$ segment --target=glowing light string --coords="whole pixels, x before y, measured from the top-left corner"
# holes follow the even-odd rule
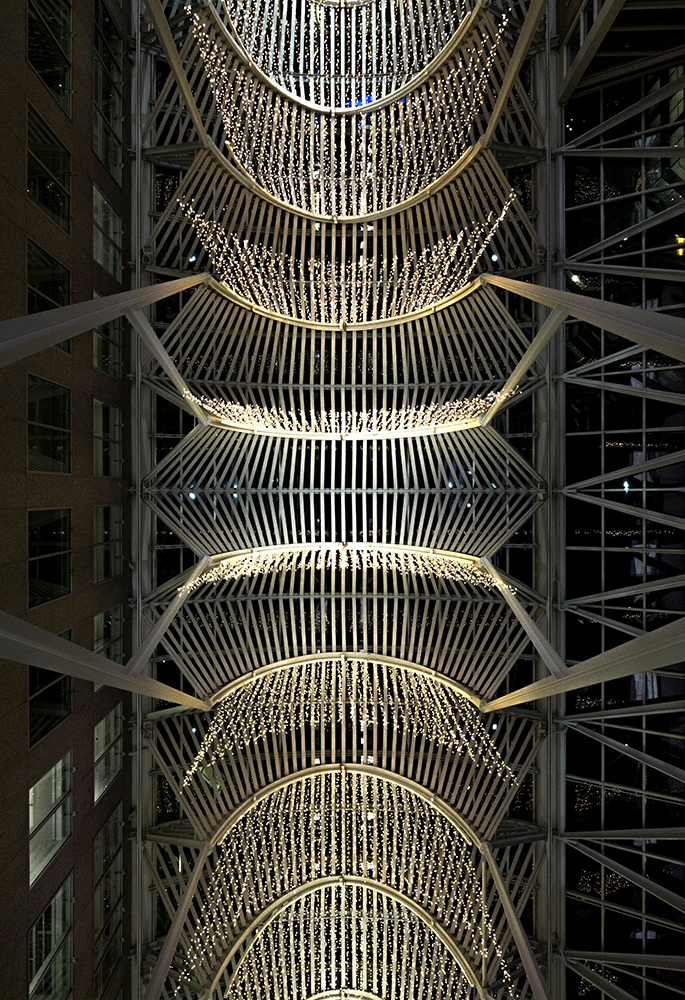
[[[276,549],[255,549],[229,556],[190,583],[178,588],[180,593],[189,593],[204,585],[258,575],[301,570],[318,570],[367,569],[385,572],[398,572],[403,575],[430,576],[491,590],[500,586],[492,576],[477,563],[455,555],[358,543],[339,543],[305,546],[289,546]]]
[[[445,173],[473,143],[474,123],[488,111],[484,104],[499,90],[500,78],[493,79],[493,65],[507,25],[507,17],[502,18],[494,34],[489,25],[462,45],[462,55],[436,75],[429,87],[423,86],[388,106],[367,109],[364,101],[349,115],[316,114],[297,105],[253,77],[249,66],[240,64],[235,55],[197,13],[192,18],[192,28],[223,124],[230,152],[272,196],[319,215],[354,216],[383,209],[412,197]],[[260,139],[265,132],[274,138],[266,146]]]
[[[450,296],[466,283],[508,212],[515,196],[512,189],[499,215],[489,212],[484,224],[475,223],[469,235],[463,229],[455,238],[449,237],[427,247],[419,255],[409,250],[401,266],[396,255],[391,261],[387,278],[380,276],[378,261],[361,258],[346,262],[309,259],[304,272],[302,261],[258,243],[252,246],[228,233],[220,221],[204,219],[190,204],[179,198],[179,206],[208,255],[215,274],[242,298],[272,313],[298,319],[330,324],[351,323],[404,316],[431,306]]]
[[[442,428],[473,422],[485,416],[492,407],[502,402],[513,394],[495,391],[470,398],[399,409],[382,409],[363,411],[336,411],[310,412],[307,417],[302,410],[287,410],[273,406],[269,409],[253,404],[245,404],[195,395],[186,388],[184,396],[230,427],[248,431],[296,434],[306,436],[321,435],[341,437],[356,437],[438,431]]]
[[[226,697],[214,710],[208,728],[193,762],[187,770],[183,782],[183,789],[189,784],[199,768],[212,767],[228,754],[237,752],[248,743],[256,743],[273,734],[285,735],[297,726],[346,723],[365,729],[378,725],[412,730],[454,753],[465,754],[476,764],[511,787],[517,783],[516,775],[502,758],[479,713],[469,701],[451,687],[410,669],[353,658],[321,658],[256,678]],[[368,751],[362,745],[359,763],[370,763]]]
[[[428,6],[421,0],[373,0],[366,2],[306,0],[229,0],[222,4],[224,20],[230,33],[239,41],[247,56],[277,83],[298,96],[324,105],[345,104],[371,95],[375,98],[390,93],[427,65],[443,47],[476,3],[463,0],[433,0]],[[407,34],[415,29],[413,25],[421,25],[421,44],[407,44]]]

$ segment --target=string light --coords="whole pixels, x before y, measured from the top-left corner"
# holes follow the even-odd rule
[[[425,2],[417,0],[372,0],[368,3],[313,0],[297,3],[280,0],[229,0],[221,6],[222,17],[227,29],[239,42],[246,55],[280,86],[303,98],[325,106],[344,106],[390,93],[427,65],[449,40],[473,4],[464,0],[431,0],[429,17]],[[421,44],[408,43],[407,25],[421,25]]]
[[[375,885],[338,885],[322,890],[329,898],[326,920],[319,923],[326,935],[308,938],[315,951],[310,958],[332,969],[349,945],[349,919],[353,911],[334,900],[337,893],[381,895],[384,885],[420,903],[428,918],[436,918],[455,937],[474,969],[494,951],[501,978],[511,986],[511,975],[496,932],[478,850],[432,804],[404,787],[370,774],[337,771],[316,773],[281,787],[258,801],[235,823],[214,850],[204,878],[203,892],[196,904],[195,929],[188,940],[180,982],[191,980],[197,968],[218,962],[246,926],[275,898],[322,878],[373,879]],[[372,920],[377,907],[371,899],[363,899],[358,919]],[[390,963],[393,949],[384,950],[385,961]],[[294,907],[306,905],[302,899]],[[336,912],[345,919],[334,919]]]
[[[452,688],[421,673],[406,668],[354,658],[336,657],[301,663],[284,670],[259,677],[229,695],[213,710],[211,721],[192,764],[186,772],[182,787],[186,788],[200,768],[212,767],[228,753],[276,734],[284,735],[294,727],[346,724],[365,731],[379,725],[415,732],[454,753],[464,754],[490,774],[512,786],[516,783],[514,772],[503,760],[479,713],[469,701]],[[360,763],[367,763],[368,748],[360,754]]]
[[[187,594],[204,585],[258,575],[301,570],[353,570],[368,569],[418,576],[432,576],[489,590],[499,586],[490,574],[476,563],[452,555],[360,543],[338,543],[303,546],[290,546],[277,549],[257,549],[227,557],[193,581],[178,588],[179,593]]]
[[[250,68],[207,19],[195,13],[191,25],[224,127],[230,153],[273,196],[318,215],[357,216],[371,210],[378,211],[411,197],[439,178],[473,144],[474,124],[484,118],[484,104],[502,83],[502,66],[494,61],[507,26],[507,16],[501,18],[495,31],[489,21],[463,43],[460,52],[430,80],[430,86],[421,85],[402,99],[376,108],[358,100],[360,108],[346,114],[328,114],[301,107],[255,78]],[[274,138],[267,145],[257,138],[266,132]],[[497,65],[499,74],[492,80],[493,65]]]
[[[433,246],[427,246],[419,255],[409,250],[401,266],[396,255],[390,263],[387,279],[379,274],[377,261],[359,258],[342,262],[315,258],[303,261],[260,244],[250,245],[226,231],[220,221],[204,219],[184,198],[179,199],[179,206],[207,253],[214,271],[238,296],[270,312],[292,318],[329,324],[358,323],[407,315],[437,304],[466,284],[508,211],[515,197],[512,189],[499,215],[490,211],[484,224],[474,223],[470,234],[463,230],[456,236],[440,240]]]
[[[399,409],[383,409],[363,411],[325,411],[305,416],[302,410],[295,411],[273,406],[269,409],[252,404],[246,404],[194,395],[190,390],[184,389],[185,398],[201,407],[227,425],[247,431],[285,433],[307,436],[320,435],[347,437],[399,434],[434,430],[473,421],[484,416],[492,408],[511,396],[516,390],[507,393],[496,391],[470,398]]]

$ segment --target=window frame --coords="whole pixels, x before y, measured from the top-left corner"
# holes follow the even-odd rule
[[[28,797],[29,817],[29,885],[33,886],[40,876],[44,872],[72,834],[72,813],[71,809],[72,795],[72,754],[69,750],[66,755],[59,760],[36,782],[29,789]],[[46,853],[42,860],[32,857],[32,843],[37,844],[36,835],[45,828],[48,823],[53,822],[59,818],[68,832],[58,841],[53,837],[53,848]],[[32,827],[32,810],[39,808],[32,799],[38,786],[48,778],[53,787],[51,808]],[[58,777],[61,781],[63,786],[59,794],[54,789]]]
[[[122,409],[117,405],[93,398],[93,475],[98,477],[113,478],[121,478],[123,471],[123,432]],[[107,422],[110,428],[114,425],[115,435],[99,433],[103,428],[105,410],[110,411]],[[110,465],[111,471],[103,471],[106,464]],[[100,408],[100,416],[98,421],[98,408]]]
[[[66,945],[66,955],[63,960],[63,966],[68,972],[67,992],[65,996],[70,997],[73,984],[73,875],[71,871],[65,880],[28,931],[27,956],[28,982],[28,1000],[38,996],[45,996],[44,991],[37,992],[43,978],[53,965]],[[40,929],[41,922],[54,926],[58,907],[63,907],[64,926],[56,943],[51,944],[50,949],[32,974],[32,967],[36,959],[34,949],[37,950],[38,938],[43,939],[54,932],[51,927]],[[35,945],[32,938],[35,934]]]
[[[105,993],[123,953],[123,832],[122,803],[119,802],[95,835],[93,843],[94,870],[93,921],[94,984],[96,992],[96,1000],[100,1000]],[[118,953],[107,975],[104,966],[113,944]],[[116,888],[109,902],[109,912],[104,911],[107,892],[112,890],[112,883]],[[112,852],[107,856],[108,843]]]
[[[116,379],[121,379],[123,371],[123,317],[118,317],[96,328],[93,332],[93,367],[104,374]],[[107,364],[100,363],[100,359],[106,349],[108,344],[112,360]]]
[[[97,185],[93,184],[93,260],[118,282],[121,283],[123,272],[123,232],[122,217]],[[118,230],[118,243],[116,238],[108,233],[104,227],[108,210]],[[111,267],[108,262],[108,251],[112,254]]]
[[[123,129],[121,125],[121,116],[123,105],[123,85],[124,43],[104,0],[95,0],[93,27],[93,152],[121,188],[123,177]],[[117,95],[118,109],[111,109],[109,118],[97,100],[97,81],[108,81],[111,89]],[[103,29],[103,19],[100,15],[103,11],[110,21],[120,44],[120,53],[114,52],[111,44]],[[107,136],[114,140],[114,145],[118,152],[117,162],[113,169],[101,152],[107,153]],[[115,80],[109,71],[102,56],[102,48],[106,48],[111,64],[117,67],[119,74],[119,81]],[[98,135],[102,137],[101,149],[96,148]]]
[[[73,552],[72,543],[72,508],[28,508],[27,513],[27,591],[28,607],[32,608],[44,605],[54,600],[58,600],[72,592],[73,588],[72,581],[73,571],[72,556]],[[31,556],[31,515],[45,511],[68,513],[68,526],[69,542],[68,547],[36,555]],[[57,556],[67,557],[68,577],[67,589],[53,597],[49,597],[43,600],[32,600],[31,593],[32,578],[31,573],[31,565]]]
[[[40,5],[36,0],[28,0],[26,7],[26,58],[27,62],[65,114],[70,120],[72,116],[73,54],[72,49],[73,27],[73,4],[68,0],[57,0],[68,8],[68,45],[66,50],[46,20]],[[31,60],[30,48],[31,44],[31,17],[32,13],[40,23],[43,29],[64,57],[66,68],[65,77],[66,89],[62,95],[50,85],[39,69]]]
[[[123,571],[123,507],[119,504],[112,505],[96,505],[93,509],[93,566],[94,582],[99,583],[120,576]],[[110,527],[106,526],[107,515],[102,514],[102,539],[100,535],[98,521],[100,511],[119,512],[108,516],[119,519],[110,523]],[[113,530],[113,526],[118,527],[118,533],[110,539],[106,537],[109,531]],[[106,572],[108,558],[113,561],[114,567],[113,572]]]
[[[123,755],[123,702],[120,701],[95,724],[94,731],[93,800],[94,804],[100,801],[122,771]],[[113,767],[112,761],[116,762]]]
[[[35,204],[57,225],[70,235],[71,228],[71,154],[68,150],[30,103],[27,103],[27,194],[30,200]],[[43,162],[38,154],[31,147],[31,118],[37,120],[38,125],[46,134],[46,138],[61,149],[67,157],[66,184]],[[65,212],[61,217],[50,209],[43,201],[31,194],[29,185],[31,160],[35,162],[45,173],[50,181],[57,185],[65,200]]]
[[[72,391],[70,387],[27,372],[27,469],[29,473],[68,475],[72,473],[72,423],[71,416],[73,411],[72,404]],[[68,395],[68,404],[65,409],[69,418],[67,428],[52,424],[45,424],[31,419],[29,411],[30,403],[30,391],[31,379],[65,391]],[[60,432],[68,436],[67,440],[68,448],[66,452],[68,468],[60,469],[40,469],[31,467],[31,427]]]
[[[119,663],[123,663],[124,613],[123,603],[118,603],[96,614],[93,620],[93,647],[95,652]],[[98,643],[97,628],[97,622],[99,618],[103,618],[103,626],[107,626],[107,615],[114,624],[111,635],[106,635],[107,629],[103,627],[102,631],[102,641]],[[112,648],[117,644],[121,644],[119,651]]]

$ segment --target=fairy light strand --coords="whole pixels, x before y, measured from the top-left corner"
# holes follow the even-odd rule
[[[484,224],[474,223],[469,234],[463,229],[457,236],[439,240],[433,247],[427,246],[419,255],[409,250],[401,266],[396,255],[390,263],[387,280],[378,274],[378,261],[359,258],[347,262],[313,259],[303,262],[258,243],[253,246],[226,231],[220,220],[207,220],[182,198],[177,201],[182,213],[194,230],[218,277],[238,296],[271,313],[301,320],[331,324],[367,322],[371,319],[390,319],[411,314],[433,306],[452,295],[466,284],[515,199],[512,189],[500,213],[490,212]]]
[[[194,580],[178,588],[179,593],[188,594],[202,586],[246,577],[302,570],[336,571],[345,570],[375,570],[418,576],[429,576],[490,590],[500,586],[493,577],[476,563],[460,559],[456,556],[405,549],[390,549],[359,543],[331,543],[319,546],[256,550],[227,557]]]
[[[307,415],[301,410],[289,410],[273,406],[269,409],[253,404],[246,404],[194,395],[188,388],[183,393],[186,399],[196,404],[225,424],[249,431],[302,434],[307,436],[316,435],[355,436],[410,433],[416,431],[428,431],[481,419],[493,407],[503,402],[516,391],[507,392],[495,391],[470,398],[398,409],[378,409],[363,411],[333,411],[311,412]]]
[[[375,726],[414,731],[453,753],[463,754],[511,787],[516,783],[516,776],[504,759],[474,706],[454,689],[434,679],[402,667],[352,658],[343,660],[339,657],[297,664],[288,669],[258,677],[237,691],[229,694],[213,711],[209,725],[192,764],[187,768],[182,785],[186,789],[200,768],[211,767],[250,742],[255,744],[273,735],[284,736],[298,726],[333,726],[343,723],[371,731]],[[369,749],[361,748],[359,763],[368,763]],[[371,738],[367,735],[362,742],[368,745]]]

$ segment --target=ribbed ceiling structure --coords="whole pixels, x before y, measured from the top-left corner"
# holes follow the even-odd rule
[[[545,605],[535,593],[503,576],[491,561],[545,500],[545,482],[491,423],[518,391],[518,373],[532,339],[486,285],[465,296],[467,282],[489,269],[522,275],[535,264],[535,232],[492,150],[492,142],[532,145],[537,133],[536,116],[518,73],[524,58],[511,25],[540,16],[521,3],[399,3],[376,0],[267,3],[148,6],[171,70],[149,119],[148,155],[183,168],[182,179],[153,227],[145,259],[163,274],[209,270],[217,280],[197,287],[159,337],[200,423],[146,475],[143,502],[199,560],[195,568],[161,586],[145,601],[149,624],[165,622],[156,658],[160,677],[173,664],[186,687],[212,710],[161,709],[150,718],[148,739],[167,791],[180,805],[180,817],[148,831],[147,856],[171,927],[148,996],[380,1000],[545,997],[534,944],[526,934],[544,832],[509,816],[514,802],[530,798],[531,771],[545,731],[531,716],[483,712],[486,701],[507,690],[509,675],[530,679],[530,635],[540,640]],[[170,370],[152,361],[145,382],[168,395]]]

